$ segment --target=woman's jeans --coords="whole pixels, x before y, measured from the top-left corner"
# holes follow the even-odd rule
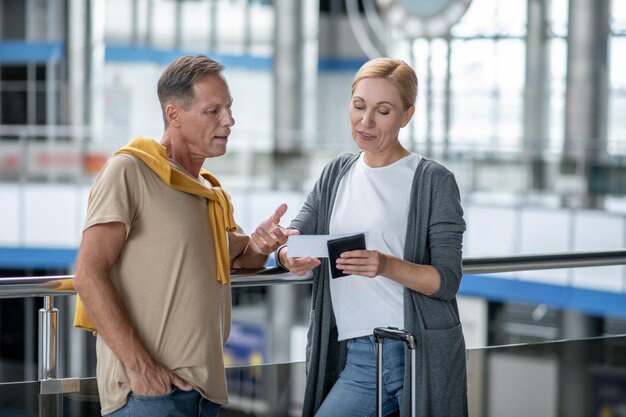
[[[220,405],[212,402],[204,398],[196,391],[183,391],[175,387],[172,392],[168,394],[160,396],[138,396],[133,394],[129,394],[127,404],[123,407],[106,416],[107,417],[195,417],[219,417]]]
[[[363,417],[374,416],[376,412],[376,365],[375,344],[373,335],[349,339],[346,365],[340,376],[316,414],[316,417]],[[385,339],[383,343],[383,415],[387,415],[399,409],[403,396],[405,342]]]

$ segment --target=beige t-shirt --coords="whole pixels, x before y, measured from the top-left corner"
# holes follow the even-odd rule
[[[125,224],[127,232],[126,242],[119,257],[111,271],[110,276],[142,341],[157,360],[188,382],[208,400],[222,404],[227,403],[227,391],[223,361],[223,347],[229,337],[231,308],[231,286],[218,283],[216,275],[215,252],[205,198],[173,190],[137,158],[129,155],[118,155],[111,158],[93,185],[84,229],[100,223],[119,222]],[[109,414],[125,405],[130,391],[130,384],[122,365],[100,335],[97,339],[97,378],[102,414]],[[250,239],[239,230],[229,234],[229,248],[231,259],[244,249]]]

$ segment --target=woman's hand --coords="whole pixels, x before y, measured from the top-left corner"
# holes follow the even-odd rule
[[[375,250],[356,250],[352,251],[347,251],[342,253],[336,262],[337,268],[347,274],[364,276],[372,278],[379,275],[383,275],[389,259],[388,255],[383,254]]]
[[[381,253],[375,250],[356,250],[343,252],[337,260],[337,268],[347,274],[357,275],[372,278],[378,276],[382,276],[397,282],[410,289],[419,292],[428,296],[435,294],[439,289],[441,284],[441,279],[436,268],[430,265],[415,264],[393,256]]]
[[[304,275],[311,270],[320,265],[319,259],[315,258],[308,257],[288,258],[288,247],[283,247],[277,255],[282,265],[283,265],[292,273],[299,276],[303,276]]]

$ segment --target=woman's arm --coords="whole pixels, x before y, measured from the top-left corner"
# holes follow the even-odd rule
[[[420,264],[411,262],[373,250],[365,250],[345,252],[338,260],[337,267],[346,273],[372,277],[381,275],[400,283],[406,287],[426,295],[442,299],[451,299],[456,296],[462,275],[462,237],[465,227],[458,188],[452,174],[447,171],[442,175],[438,175],[431,183],[431,196],[427,237],[430,264]]]
[[[353,274],[372,278],[379,275],[393,280],[413,290],[430,296],[436,293],[439,289],[441,280],[437,269],[430,265],[422,265],[409,262],[390,255],[384,254],[376,250],[356,250],[342,253],[340,258],[337,259],[337,268],[348,274]]]

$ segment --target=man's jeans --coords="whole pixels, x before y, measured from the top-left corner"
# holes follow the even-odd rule
[[[202,417],[219,417],[220,405],[212,402],[204,398],[197,392],[192,390],[188,392],[174,388],[172,392],[168,394],[160,396],[141,396],[129,394],[127,404],[123,407],[106,416],[107,417],[187,417],[193,416]]]
[[[346,365],[340,376],[316,414],[316,417],[367,417],[375,415],[376,405],[376,361],[374,337],[370,336],[349,339]],[[404,376],[404,362],[405,342],[385,339],[383,343],[383,415],[387,415],[397,410],[402,403]]]

